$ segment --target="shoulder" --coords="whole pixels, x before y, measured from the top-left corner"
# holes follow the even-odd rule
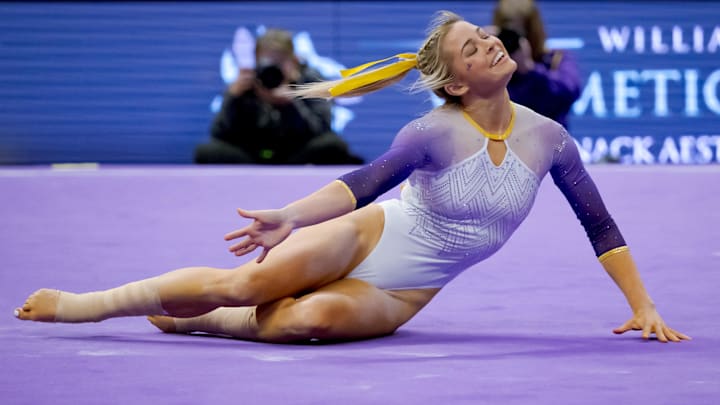
[[[563,126],[555,121],[545,116],[540,114],[529,108],[520,104],[513,103],[516,114],[516,120],[515,125],[534,132],[535,131],[558,130]]]
[[[567,141],[569,135],[564,126],[557,122],[538,113],[527,107],[514,103],[516,114],[516,119],[515,126],[518,131],[543,140],[552,145],[563,144]]]
[[[434,138],[445,135],[451,132],[453,119],[457,113],[450,109],[441,107],[432,110],[419,117],[412,120],[405,124],[398,134],[398,137],[407,137],[409,136],[428,139]]]

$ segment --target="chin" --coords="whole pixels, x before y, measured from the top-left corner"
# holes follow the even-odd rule
[[[503,72],[504,80],[505,84],[507,85],[516,71],[517,69],[517,64],[513,61],[511,66],[510,64],[507,69]]]
[[[507,85],[516,71],[517,69],[517,63],[511,59],[507,61],[507,65],[506,70],[507,71],[503,72],[505,76],[504,80],[506,86]]]

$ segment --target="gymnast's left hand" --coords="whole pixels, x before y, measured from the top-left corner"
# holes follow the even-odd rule
[[[250,211],[238,208],[238,214],[244,218],[253,219],[252,223],[245,227],[226,234],[224,239],[228,241],[244,237],[246,238],[230,247],[229,251],[237,256],[241,256],[254,251],[257,247],[262,247],[263,251],[257,259],[257,263],[262,262],[272,248],[276,246],[288,237],[293,230],[293,226],[284,214],[282,210],[272,210]]]
[[[679,342],[683,340],[691,340],[691,337],[684,334],[667,326],[657,311],[654,306],[635,311],[632,318],[619,327],[612,330],[616,334],[621,334],[631,330],[638,330],[642,331],[642,338],[648,340],[653,332],[660,342],[667,343],[668,341]]]

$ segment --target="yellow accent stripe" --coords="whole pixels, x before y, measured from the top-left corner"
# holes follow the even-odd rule
[[[486,137],[493,140],[504,140],[508,138],[512,131],[514,127],[515,117],[515,107],[511,102],[511,117],[510,122],[508,126],[505,131],[501,134],[493,134],[488,132],[472,119],[466,111],[462,111],[463,115],[468,122]]]
[[[335,181],[339,183],[347,192],[351,199],[352,203],[354,207],[357,207],[357,200],[349,186],[344,182],[342,180],[336,179]]]
[[[417,66],[416,54],[412,53],[403,53],[391,57],[371,62],[352,68],[340,71],[342,77],[347,79],[328,90],[332,96],[336,97],[367,85],[378,82],[382,80],[397,76]],[[395,58],[399,60],[378,69],[362,73],[362,72],[371,67]]]
[[[601,263],[603,263],[610,257],[616,254],[624,252],[629,251],[629,247],[627,246],[621,246],[616,248],[615,248],[608,251],[599,256],[598,259]]]

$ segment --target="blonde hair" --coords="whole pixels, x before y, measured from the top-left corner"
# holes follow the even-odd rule
[[[452,25],[460,21],[464,21],[462,17],[449,11],[440,11],[435,16],[428,28],[426,39],[418,52],[418,63],[417,67],[420,72],[420,76],[410,89],[416,92],[425,89],[430,89],[439,97],[453,104],[460,104],[460,98],[449,94],[445,91],[444,86],[452,82],[454,77],[450,69],[450,64],[442,50],[440,45],[450,29]]]
[[[459,98],[448,94],[444,89],[445,85],[451,82],[453,78],[448,61],[442,51],[440,45],[452,25],[457,22],[464,21],[462,17],[449,11],[438,11],[428,27],[426,38],[417,53],[417,62],[416,67],[421,75],[410,88],[411,92],[419,92],[427,89],[431,90],[438,96],[451,103],[460,103]],[[290,94],[298,97],[311,98],[332,98],[331,89],[346,82],[350,78],[344,78],[336,80],[310,83],[294,87]],[[410,71],[406,70],[394,75],[377,80],[365,85],[360,86],[335,97],[350,97],[364,95],[385,88],[402,80]],[[350,77],[354,78],[371,76],[381,68],[375,68]]]

